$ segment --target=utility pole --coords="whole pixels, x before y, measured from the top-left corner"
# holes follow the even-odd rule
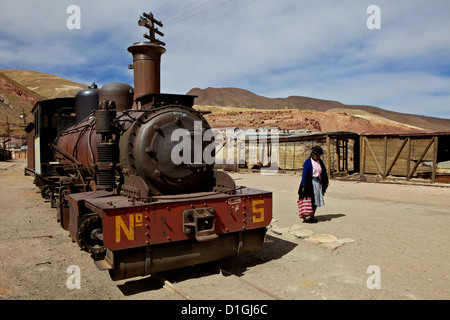
[[[141,16],[138,22],[138,25],[141,26],[145,27],[150,30],[149,31],[149,35],[145,34],[142,36],[147,39],[152,43],[155,43],[161,46],[167,45],[163,42],[155,38],[155,34],[159,34],[162,38],[165,35],[157,29],[159,28],[155,28],[155,24],[163,28],[163,24],[159,21],[155,19],[154,18],[152,13],[150,11],[148,14],[144,12]]]

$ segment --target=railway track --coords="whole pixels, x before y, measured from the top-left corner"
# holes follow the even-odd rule
[[[252,282],[242,278],[229,271],[215,265],[214,268],[221,276],[219,279],[220,283],[217,283],[215,287],[218,293],[222,290],[226,290],[231,286],[229,286],[231,279],[234,281],[239,281],[240,285],[242,283],[241,290],[245,290],[256,291],[260,294],[266,299],[279,300],[284,300],[283,298]],[[195,298],[192,298],[194,289],[190,288],[188,291],[185,289],[180,287],[166,279],[161,275],[151,275],[156,280],[158,280],[163,288],[171,292],[176,294],[186,300],[195,300]],[[245,296],[241,296],[239,297],[233,297],[232,299],[245,298]]]

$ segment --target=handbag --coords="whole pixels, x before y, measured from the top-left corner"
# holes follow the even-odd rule
[[[312,203],[311,198],[304,198],[297,201],[297,202],[299,213],[299,218],[303,218],[311,216],[314,214],[312,206]]]

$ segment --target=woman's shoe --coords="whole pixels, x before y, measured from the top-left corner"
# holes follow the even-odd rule
[[[303,222],[310,223],[317,223],[318,221],[317,219],[312,216],[307,219],[304,219]]]

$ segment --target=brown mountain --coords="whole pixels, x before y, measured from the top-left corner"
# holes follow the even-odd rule
[[[386,132],[412,131],[417,130],[442,131],[450,129],[450,119],[445,119],[401,113],[385,110],[377,107],[362,105],[346,105],[339,102],[298,96],[292,96],[285,98],[267,98],[242,89],[232,88],[208,88],[204,89],[194,88],[187,94],[197,95],[195,103],[200,106],[218,106],[222,107],[251,109],[265,111],[267,120],[263,120],[260,115],[259,121],[253,121],[249,126],[262,125],[278,126],[283,129],[297,129],[308,128],[315,131],[332,131],[341,130],[359,132],[373,132],[377,131]],[[239,118],[232,118],[232,121],[228,121],[231,125],[235,124]],[[268,110],[279,110],[269,115]],[[226,120],[221,122],[226,125]],[[287,122],[281,119],[286,118]]]
[[[432,131],[449,130],[450,126],[450,119],[444,119],[400,113],[390,111],[375,107],[367,106],[346,105],[339,102],[296,96],[284,98],[267,98],[242,89],[230,88],[210,88],[204,89],[194,88],[188,93],[199,97],[195,100],[197,108],[213,110],[213,113],[206,116],[213,126],[218,127],[236,126],[245,127],[259,127],[276,126],[282,129],[309,129],[313,131],[352,131],[361,133],[378,131],[385,132],[392,132],[426,130]],[[24,124],[32,120],[30,111],[37,100],[73,96],[80,90],[88,86],[56,76],[27,70],[0,69],[0,134],[5,135],[8,121],[13,136],[22,137]]]
[[[89,86],[78,83],[53,75],[33,71],[10,69],[0,69],[0,73],[31,91],[47,99],[69,97],[73,97],[79,90],[87,88]]]
[[[4,69],[0,69],[0,135],[4,136],[7,132],[9,126],[11,136],[19,138],[23,138],[24,134],[23,128],[26,123],[32,121],[31,111],[35,103],[40,100],[64,97],[73,97],[80,89],[87,88],[87,86],[52,75],[26,70]]]

